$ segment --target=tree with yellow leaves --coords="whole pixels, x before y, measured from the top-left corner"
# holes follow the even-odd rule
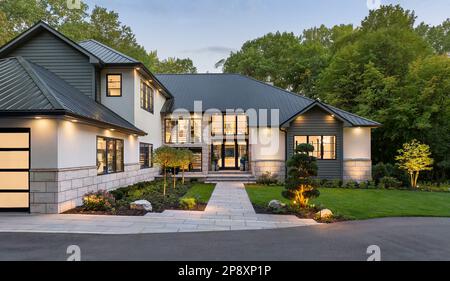
[[[434,160],[430,157],[431,155],[430,147],[414,139],[410,142],[404,144],[402,149],[398,150],[399,155],[395,158],[398,162],[397,164],[399,168],[404,170],[408,172],[410,178],[411,188],[417,188],[417,184],[419,177],[421,171],[431,171]]]

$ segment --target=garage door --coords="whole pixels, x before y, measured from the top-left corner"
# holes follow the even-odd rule
[[[30,129],[4,129],[0,128],[0,211],[29,211],[30,200],[29,199],[29,185],[30,155]]]

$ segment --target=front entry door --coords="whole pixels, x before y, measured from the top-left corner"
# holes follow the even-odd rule
[[[217,142],[212,145],[212,152],[217,163],[218,169],[223,170],[239,170],[240,166],[241,158],[247,155],[248,151],[248,146],[247,141],[243,141],[231,140],[232,141]]]
[[[237,159],[236,146],[235,142],[226,142],[224,145],[224,169],[238,169],[237,163]]]

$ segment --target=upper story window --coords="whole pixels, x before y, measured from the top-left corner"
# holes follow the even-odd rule
[[[122,172],[124,171],[124,144],[123,140],[109,138],[103,137],[97,137],[97,169],[98,175]]]
[[[107,96],[110,97],[121,97],[122,95],[122,75],[120,74],[107,74]]]
[[[198,119],[194,118],[186,119],[187,118],[181,119],[165,119],[165,143],[170,144],[200,143],[201,143],[202,139],[202,119]]]
[[[246,114],[230,115],[221,115],[217,114],[211,116],[211,132],[212,136],[233,135],[248,135],[248,122]]]
[[[140,92],[141,108],[151,113],[154,113],[154,92],[152,88],[145,82],[141,79]]]
[[[294,141],[294,150],[298,145],[306,143],[310,144],[314,147],[314,151],[311,155],[320,160],[336,160],[336,136],[295,136]]]

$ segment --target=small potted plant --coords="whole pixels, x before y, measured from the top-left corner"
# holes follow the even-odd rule
[[[218,169],[218,160],[215,154],[213,153],[211,156],[211,170],[213,171],[217,171]]]
[[[243,171],[248,171],[248,157],[247,155],[243,155],[241,158],[240,163],[240,170]]]

